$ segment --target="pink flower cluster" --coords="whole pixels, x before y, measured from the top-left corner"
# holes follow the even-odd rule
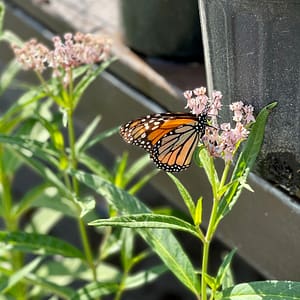
[[[246,128],[247,125],[255,120],[253,113],[253,107],[250,105],[245,105],[242,101],[230,104],[230,110],[233,111],[233,115],[234,127],[229,123],[223,123],[219,125],[217,121],[217,116],[222,106],[221,102],[222,96],[221,92],[215,90],[212,94],[212,99],[208,98],[206,94],[206,88],[202,87],[189,91],[184,92],[184,95],[187,100],[187,108],[191,109],[192,113],[197,115],[206,113],[210,120],[208,125],[207,125],[205,134],[202,139],[202,140],[212,157],[221,157],[227,162],[232,160],[235,152],[241,141],[245,140],[248,136],[249,132]]]
[[[70,33],[64,34],[64,40],[57,36],[53,37],[53,50],[48,49],[45,45],[39,43],[34,39],[27,42],[21,47],[16,45],[12,46],[13,50],[18,61],[26,71],[27,70],[31,69],[41,74],[48,67],[53,69],[53,76],[60,76],[64,73],[68,72],[71,69],[81,65],[97,63],[106,60],[110,54],[110,43],[106,38],[89,34],[77,33],[74,35]]]

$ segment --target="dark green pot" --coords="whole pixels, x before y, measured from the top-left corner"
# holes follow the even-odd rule
[[[201,33],[198,6],[197,0],[123,0],[121,3],[121,16],[123,24],[123,31],[125,42],[134,50],[146,56],[170,58],[171,59],[194,60],[201,60],[203,55],[201,37]]]
[[[269,119],[265,134],[265,141],[262,149],[258,171],[265,178],[281,186],[291,194],[300,197],[300,124],[299,120],[300,112],[300,30],[300,1],[287,0],[199,0],[204,45],[206,61],[207,79],[210,89],[221,90],[224,96],[224,105],[236,101],[242,101],[253,104],[257,111],[270,102],[277,101],[278,105],[271,115]]]

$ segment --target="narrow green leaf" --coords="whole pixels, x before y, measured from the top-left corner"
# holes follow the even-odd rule
[[[84,144],[81,149],[81,152],[83,152],[94,146],[94,145],[99,143],[103,141],[105,139],[119,132],[119,126],[117,127],[111,128],[102,132],[91,139]]]
[[[226,289],[221,292],[217,293],[216,298],[218,300],[290,300],[288,299],[295,300],[300,299],[300,282],[270,280],[272,281],[266,281],[252,282],[239,284],[233,287]]]
[[[113,177],[111,173],[109,171],[102,163],[88,155],[89,154],[81,153],[80,153],[78,157],[78,161],[88,168],[92,172],[100,177],[112,182],[113,181]]]
[[[209,154],[206,148],[202,147],[199,151],[199,158],[209,181],[214,192],[214,195],[216,195],[216,191],[218,190],[219,184],[219,180],[217,172],[215,168],[213,159]]]
[[[216,289],[217,289],[222,285],[223,287],[224,278],[225,278],[227,273],[229,269],[233,258],[235,253],[236,253],[236,249],[233,249],[232,251],[225,256],[221,265],[219,268],[216,278]]]
[[[148,154],[142,156],[138,159],[130,166],[126,172],[124,180],[124,186],[127,186],[129,182],[131,182],[143,169],[151,163],[150,159]]]
[[[142,271],[136,274],[128,276],[125,283],[125,290],[127,289],[131,289],[140,287],[151,282],[152,282],[167,271],[167,268],[163,265],[158,265]]]
[[[66,215],[58,211],[53,210],[45,207],[40,207],[42,208],[35,209],[33,214],[32,214],[30,222],[26,225],[25,230],[27,232],[33,232],[41,234],[48,234],[53,227]]]
[[[3,2],[1,0],[0,5],[0,37],[3,33],[3,26],[5,14],[5,6]]]
[[[202,203],[203,198],[201,197],[200,197],[197,202],[196,204],[195,211],[193,219],[194,220],[194,224],[197,226],[201,225],[202,221]]]
[[[146,175],[142,176],[142,178],[135,183],[128,191],[129,193],[133,195],[135,194],[157,174],[158,174],[159,170],[155,169],[154,170],[150,172]]]
[[[16,272],[8,278],[4,278],[6,279],[0,281],[0,293],[5,293],[12,287],[23,279],[27,275],[37,268],[37,267],[40,263],[42,259],[42,257],[38,257],[32,261]]]
[[[14,149],[23,155],[25,155],[28,157],[33,156],[38,157],[44,160],[44,161],[53,163],[56,167],[58,164],[57,159],[55,158],[59,157],[59,153],[47,143],[44,143],[36,141],[31,139],[14,136],[11,136],[0,134],[0,143],[12,145]]]
[[[114,183],[116,186],[124,188],[124,182],[125,172],[128,160],[128,153],[126,152],[124,152],[121,158],[119,158],[116,164],[116,168],[115,175]]]
[[[205,280],[205,281],[207,284],[213,291],[216,290],[216,279],[212,276],[211,276],[206,273],[201,272],[201,275],[204,276]]]
[[[54,255],[58,254],[63,256],[83,258],[84,257],[80,250],[76,248],[70,244],[64,241],[57,238],[51,236],[34,233],[16,232],[12,232],[0,231],[0,242],[17,249],[23,251],[28,252],[28,251],[45,255]]]
[[[86,300],[97,299],[102,296],[107,295],[114,293],[118,290],[119,285],[118,283],[110,282],[93,282],[86,285],[82,288],[77,291],[70,299],[71,300]]]
[[[93,221],[88,225],[95,226],[112,226],[130,228],[151,228],[172,229],[187,232],[199,238],[198,234],[193,225],[176,217],[163,215],[159,215],[150,213],[144,214],[138,214],[124,215],[119,217],[115,217],[108,219],[101,219]]]
[[[85,75],[83,77],[74,88],[74,95],[73,93],[74,101],[74,108],[76,108],[79,102],[81,97],[85,91],[94,80],[117,58],[112,58],[108,60],[103,62],[92,70],[87,71]]]
[[[35,288],[38,287],[40,288],[42,294],[44,295],[53,294],[60,297],[60,299],[70,299],[75,293],[76,292],[69,287],[63,286],[60,284],[58,284],[49,280],[46,276],[40,277],[33,273],[31,273],[26,276],[26,281],[32,284]],[[30,294],[29,297],[30,299]]]
[[[124,270],[129,270],[133,255],[134,235],[135,237],[134,231],[128,228],[123,228],[121,234],[121,240],[122,244],[121,249],[121,257],[122,265]]]
[[[36,115],[36,117],[42,126],[47,130],[50,135],[52,141],[54,145],[55,149],[57,149],[61,151],[64,149],[64,138],[62,132],[59,130],[57,125],[51,121],[48,120],[40,115]]]
[[[66,188],[66,187],[60,178],[58,178],[56,174],[49,168],[45,167],[45,164],[42,163],[37,160],[33,157],[31,152],[27,153],[24,153],[23,151],[19,151],[15,153],[18,153],[19,157],[21,157],[24,162],[40,175],[47,181],[52,184],[66,197],[70,199],[73,199],[73,195],[71,191]],[[39,157],[38,156],[38,150],[37,152],[33,152],[35,156]],[[41,156],[43,157],[43,156],[47,157],[42,152]]]
[[[9,30],[4,30],[0,36],[0,40],[5,41],[9,44],[15,44],[21,46],[23,43],[23,41],[13,32]]]
[[[197,276],[194,268],[186,254],[179,243],[169,229],[151,229],[137,229],[137,231],[158,255],[166,265],[182,283],[186,286],[196,295],[198,295],[200,290],[199,278]],[[75,175],[78,180],[106,198],[111,205],[115,206],[119,213],[129,214],[151,213],[150,209],[136,198],[125,191],[116,187],[115,185],[100,178],[83,172],[74,172],[73,170],[72,174]]]
[[[77,140],[75,145],[75,149],[77,153],[81,152],[83,148],[89,140],[94,132],[99,123],[101,119],[100,115],[99,117],[98,115],[87,127]]]
[[[37,102],[45,96],[44,92],[43,92],[42,88],[34,88],[23,94],[17,101],[13,103],[7,111],[1,116],[0,125],[0,132],[10,132],[12,125],[16,123],[15,119],[18,119],[18,121],[26,118],[32,115],[37,105]]]
[[[235,285],[234,275],[232,269],[230,268],[228,268],[223,279],[222,284],[222,290],[224,290],[231,287]]]
[[[176,186],[179,192],[187,207],[192,218],[194,219],[195,213],[195,205],[191,196],[189,192],[188,191],[179,180],[179,179],[174,176],[173,174],[169,173],[167,173],[171,179],[172,179]]]
[[[250,133],[236,164],[230,181],[233,183],[223,196],[218,207],[218,213],[217,211],[218,220],[216,224],[230,211],[240,195],[243,187],[239,182],[246,182],[249,173],[254,164],[259,153],[263,141],[264,131],[268,117],[271,111],[278,103],[271,103],[261,110],[256,119],[256,121],[253,125]]]
[[[32,206],[33,202],[40,198],[42,194],[43,194],[45,189],[48,185],[44,183],[34,187],[27,192],[15,206],[14,208],[15,214],[15,216],[19,218],[22,214],[26,212]]]
[[[2,95],[11,84],[11,83],[17,74],[20,70],[20,66],[19,63],[16,62],[16,60],[12,60],[5,68],[2,72],[0,79],[0,95]],[[1,12],[0,13],[0,18],[1,16]],[[1,10],[1,6],[0,9]]]
[[[63,196],[57,188],[53,186],[49,186],[49,184],[44,184],[41,186],[41,190],[39,194],[37,190],[37,194],[33,194],[34,198],[35,199],[30,199],[33,201],[32,204],[33,207],[44,208],[49,208],[53,213],[53,210],[61,213],[66,216],[73,217],[77,217],[78,215],[77,207],[69,199]],[[30,191],[28,197],[31,197],[31,193]]]

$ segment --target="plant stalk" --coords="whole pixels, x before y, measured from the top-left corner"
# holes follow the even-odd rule
[[[94,265],[92,253],[87,233],[85,225],[80,215],[81,210],[78,206],[78,213],[77,220],[82,244],[86,258],[92,272],[94,281],[97,281],[97,275],[95,265]],[[76,170],[78,164],[76,155],[75,144],[75,132],[73,118],[73,110],[72,99],[70,99],[69,104],[69,108],[67,112],[67,116],[68,120],[67,120],[69,144],[70,150],[71,165],[74,170]],[[79,187],[77,179],[72,175],[72,184],[74,193],[76,198],[79,196]],[[77,206],[79,205],[74,201]]]
[[[217,199],[214,199],[212,209],[208,226],[203,246],[202,262],[202,266],[201,273],[202,273],[201,280],[201,300],[207,300],[207,286],[205,278],[205,276],[207,273],[208,266],[209,254],[210,244],[216,228],[215,229],[215,224],[217,213],[218,203]]]

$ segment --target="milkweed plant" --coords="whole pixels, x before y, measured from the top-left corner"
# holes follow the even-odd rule
[[[151,162],[146,155],[132,164],[128,163],[128,153],[123,154],[110,166],[92,156],[89,150],[119,131],[119,126],[99,133],[97,128],[101,118],[96,116],[80,135],[75,128],[74,115],[87,89],[95,80],[115,59],[111,52],[111,41],[106,37],[80,33],[52,37],[52,42],[46,45],[34,39],[24,42],[14,33],[3,28],[5,5],[0,1],[0,42],[9,44],[15,57],[0,73],[0,94],[3,100],[10,89],[18,90],[18,98],[5,107],[1,107],[0,130],[0,217],[1,221],[0,240],[0,299],[108,299],[121,299],[128,291],[158,279],[167,271],[171,271],[196,299],[299,299],[300,287],[298,282],[270,281],[234,285],[230,277],[230,266],[235,250],[227,254],[216,275],[208,273],[209,251],[211,242],[221,221],[233,207],[243,188],[251,189],[247,184],[247,177],[259,152],[267,119],[275,103],[269,105],[260,112],[254,120],[252,107],[239,102],[232,104],[234,126],[227,122],[219,125],[217,116],[222,106],[220,92],[214,92],[211,100],[207,97],[205,87],[185,92],[188,107],[196,116],[209,106],[209,116],[201,142],[194,154],[200,172],[205,172],[212,189],[212,198],[194,200],[176,176],[166,173],[176,185],[190,216],[190,221],[171,215],[155,213],[134,195],[159,171],[144,172]],[[195,237],[203,251],[196,268],[174,235],[173,230],[180,230]],[[34,72],[39,83],[34,85],[21,81],[18,76],[22,72]],[[202,204],[210,202],[212,207],[208,224],[202,224]],[[141,268],[143,262],[154,254],[158,255],[162,263]],[[224,160],[224,170],[220,177],[215,167],[215,158]],[[140,250],[134,248],[137,235],[143,239],[147,246]],[[36,182],[27,186],[28,179],[37,177]],[[66,220],[72,224],[68,229],[63,225]],[[73,236],[78,236],[78,241],[73,242]],[[116,256],[119,263],[112,263]]]

